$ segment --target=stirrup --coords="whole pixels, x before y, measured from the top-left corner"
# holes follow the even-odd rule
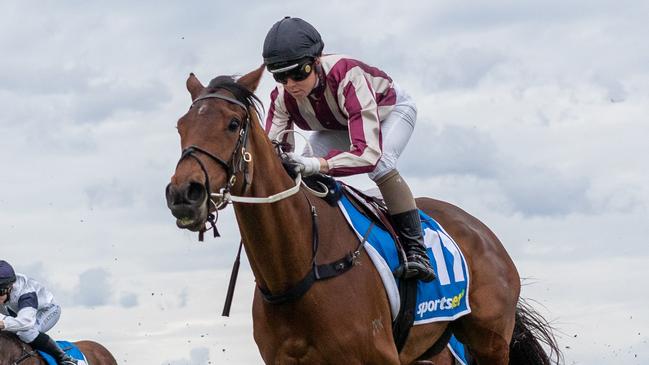
[[[426,262],[422,262],[425,258],[419,255],[415,255],[408,257],[409,260],[405,262],[396,269],[394,270],[393,275],[398,278],[407,279],[411,279],[413,278],[425,282],[429,282],[435,280],[436,276],[434,271],[432,267]]]
[[[78,365],[78,360],[75,359],[68,355],[68,358],[64,359],[62,359],[59,364],[60,365]]]

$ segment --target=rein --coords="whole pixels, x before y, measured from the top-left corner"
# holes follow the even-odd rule
[[[26,360],[32,357],[36,357],[38,353],[34,350],[30,351],[28,351],[24,343],[20,342],[21,347],[22,351],[22,355],[12,363],[10,364],[13,365],[17,365]]]

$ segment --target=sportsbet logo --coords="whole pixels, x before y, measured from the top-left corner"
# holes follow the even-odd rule
[[[459,294],[450,298],[443,297],[440,299],[433,300],[426,302],[420,303],[417,310],[417,316],[423,317],[426,312],[433,312],[438,310],[442,310],[453,309],[459,306],[461,301],[465,294],[464,288]]]

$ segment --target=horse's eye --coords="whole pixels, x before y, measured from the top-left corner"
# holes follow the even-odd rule
[[[228,129],[233,132],[236,131],[237,131],[240,125],[240,121],[238,119],[234,118],[229,122]]]

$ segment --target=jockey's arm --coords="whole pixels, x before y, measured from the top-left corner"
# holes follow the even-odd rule
[[[378,106],[372,90],[363,76],[354,77],[346,84],[339,88],[339,99],[341,110],[347,115],[350,144],[350,151],[331,150],[325,158],[332,175],[341,176],[365,173],[373,171],[382,154],[380,143],[380,122],[378,114]]]
[[[36,317],[38,305],[38,298],[35,292],[30,292],[20,296],[18,303],[19,309],[15,317],[7,316],[2,317],[3,329],[12,332],[16,332],[26,330],[32,328],[36,323]]]
[[[32,307],[27,307],[20,310],[15,318],[14,317],[6,316],[0,320],[2,329],[12,332],[16,332],[26,330],[31,328],[35,325],[36,321],[36,316],[37,310]]]

